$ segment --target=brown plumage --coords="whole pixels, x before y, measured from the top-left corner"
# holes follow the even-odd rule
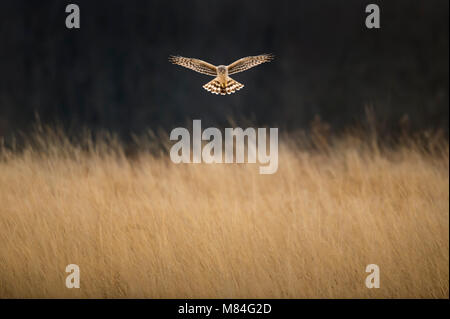
[[[202,87],[211,93],[224,95],[234,93],[244,87],[244,85],[229,77],[229,75],[244,71],[263,63],[273,60],[274,56],[270,54],[261,54],[263,55],[244,57],[228,65],[222,65],[216,66],[204,61],[198,59],[181,57],[179,56],[170,56],[169,61],[175,64],[188,68],[197,72],[216,77]]]

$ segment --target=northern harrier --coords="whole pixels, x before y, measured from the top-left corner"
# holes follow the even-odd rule
[[[261,54],[263,55],[251,56],[242,58],[228,65],[220,65],[216,66],[204,61],[197,59],[178,56],[170,56],[169,61],[171,62],[193,70],[197,72],[215,77],[214,79],[203,86],[203,88],[212,93],[224,95],[233,93],[244,87],[244,85],[229,77],[229,75],[244,71],[263,63],[273,60],[274,56],[270,54]]]

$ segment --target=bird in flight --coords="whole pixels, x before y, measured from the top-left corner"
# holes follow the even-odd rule
[[[213,80],[203,85],[203,88],[212,93],[224,95],[234,93],[244,87],[244,85],[229,77],[229,75],[244,71],[263,63],[269,62],[275,58],[272,54],[263,54],[261,55],[244,57],[228,65],[220,65],[216,66],[202,60],[193,58],[189,58],[178,56],[169,56],[169,62],[188,68],[197,72],[215,77]]]

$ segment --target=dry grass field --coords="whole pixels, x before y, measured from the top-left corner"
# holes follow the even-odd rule
[[[109,141],[86,142],[81,148],[64,138],[43,133],[21,151],[2,148],[0,162],[0,298],[7,298],[352,298],[449,298],[449,168],[448,143],[443,139],[428,138],[426,145],[407,140],[392,147],[378,147],[374,141],[351,135],[326,142],[316,138],[317,147],[302,146],[294,136],[280,136],[279,169],[275,175],[259,175],[258,164],[173,164],[166,155],[154,155],[145,144],[131,156],[126,156],[119,144]],[[81,289],[65,288],[65,266],[72,263],[81,266]],[[379,264],[381,281],[379,290],[365,287],[366,264]]]

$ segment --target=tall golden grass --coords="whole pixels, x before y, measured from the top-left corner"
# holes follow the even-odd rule
[[[0,164],[0,297],[5,298],[290,298],[449,298],[449,169],[448,144],[444,137],[426,144],[406,140],[391,147],[380,147],[376,140],[350,135],[329,142],[319,137],[315,139],[317,147],[303,146],[294,135],[280,137],[279,170],[275,175],[259,175],[256,164],[173,164],[167,156],[148,151],[149,145],[143,142],[133,156],[126,156],[121,145],[110,140],[97,141],[87,140],[81,146],[62,136],[43,132],[28,145],[19,150],[2,147]],[[65,285],[67,264],[78,264],[81,271],[81,289],[68,289]],[[380,268],[380,289],[368,289],[365,285],[367,264],[377,264]]]

